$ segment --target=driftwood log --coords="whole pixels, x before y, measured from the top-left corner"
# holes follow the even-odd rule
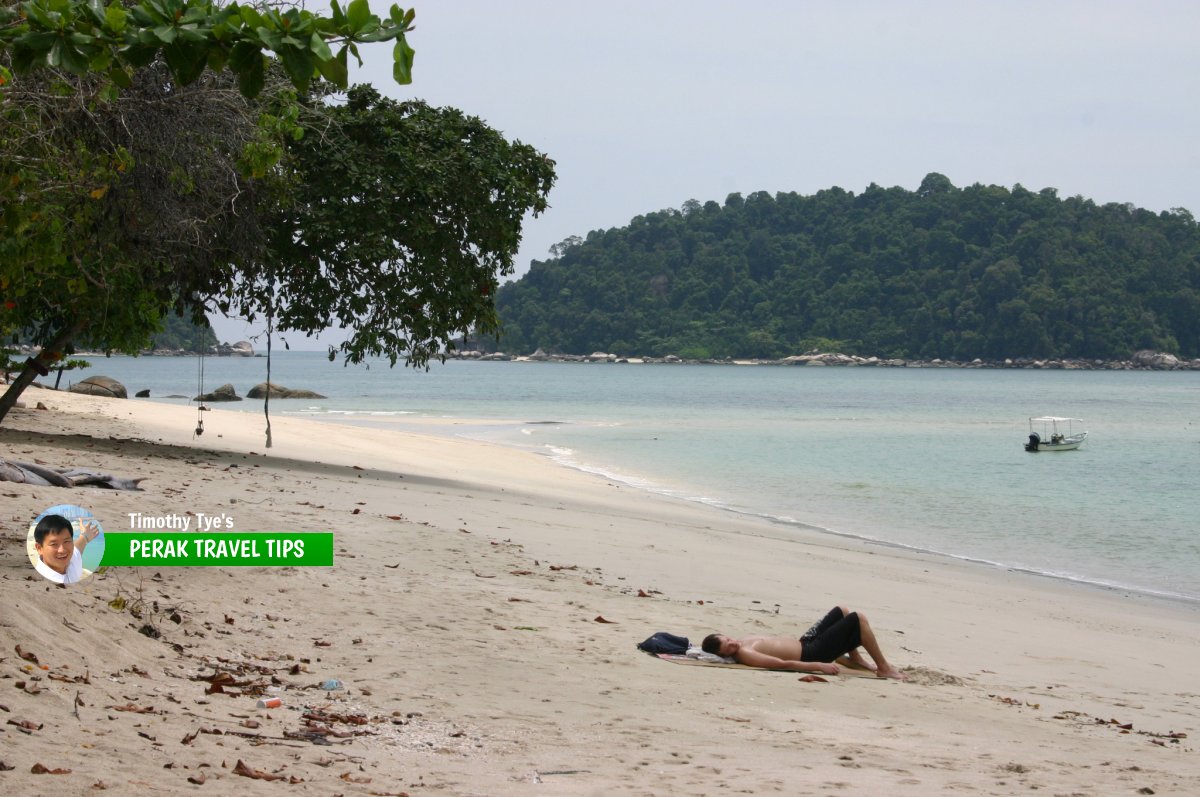
[[[132,478],[120,477],[80,468],[65,468],[55,469],[33,463],[0,459],[0,481],[6,481],[33,485],[65,487],[92,486],[108,489],[127,490],[140,490],[139,484],[146,477]]]

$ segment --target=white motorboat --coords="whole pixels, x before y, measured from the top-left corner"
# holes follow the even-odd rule
[[[1028,452],[1051,451],[1065,451],[1078,449],[1087,437],[1087,431],[1083,430],[1076,432],[1073,428],[1074,423],[1083,423],[1082,419],[1051,416],[1029,418],[1030,432],[1025,448]]]

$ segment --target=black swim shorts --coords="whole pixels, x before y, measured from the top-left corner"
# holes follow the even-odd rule
[[[861,645],[861,635],[859,618],[856,611],[844,616],[840,607],[834,607],[825,617],[806,632],[800,639],[802,647],[801,661],[810,662],[831,662]]]

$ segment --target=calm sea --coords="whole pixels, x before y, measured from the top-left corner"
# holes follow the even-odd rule
[[[403,427],[417,418],[483,419],[484,425],[444,427],[445,432],[530,448],[569,466],[606,475],[635,486],[803,527],[1095,584],[1200,602],[1200,372],[1122,372],[449,362],[425,372],[374,363],[369,367],[330,364],[322,353],[285,352],[271,360],[274,383],[318,391],[329,399],[272,401],[272,413]],[[196,395],[201,361],[206,389],[232,382],[240,396],[266,378],[263,358],[116,358],[95,358],[93,369],[68,375],[76,381],[97,372],[114,377],[132,392],[148,387],[153,400]],[[1025,453],[1029,416],[1047,414],[1084,418],[1090,437],[1079,452]],[[261,402],[245,401],[224,407],[261,412]]]

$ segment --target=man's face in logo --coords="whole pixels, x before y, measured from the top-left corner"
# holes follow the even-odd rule
[[[73,534],[70,528],[48,532],[41,543],[35,543],[35,547],[42,561],[53,570],[61,574],[65,574],[72,557],[74,550]]]

